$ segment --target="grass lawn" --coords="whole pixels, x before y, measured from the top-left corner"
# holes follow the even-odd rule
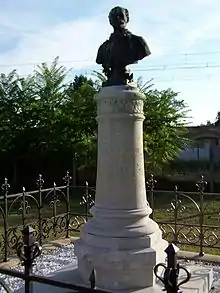
[[[175,210],[171,203],[175,197],[174,192],[163,192],[157,191],[154,196],[154,208],[153,219],[159,223],[172,223],[170,224],[162,225],[168,233],[165,238],[170,241],[174,240],[174,234],[170,227],[175,228],[174,219],[176,218],[178,237],[179,242],[185,243],[185,245],[178,245],[180,249],[191,251],[199,251],[200,221],[204,224],[202,229],[204,237],[203,242],[206,247],[204,250],[205,253],[218,254],[220,246],[220,205],[220,194],[204,194],[203,201],[200,202],[201,198],[199,194],[191,193],[180,193],[177,198],[177,209]],[[200,213],[202,209],[204,213]],[[210,246],[216,246],[214,248]]]

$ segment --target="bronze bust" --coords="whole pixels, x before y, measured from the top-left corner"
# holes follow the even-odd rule
[[[96,60],[97,64],[101,64],[103,68],[103,71],[107,78],[107,80],[102,86],[121,85],[125,85],[133,81],[133,75],[126,68],[127,65],[137,63],[138,61],[151,54],[147,44],[143,38],[135,35],[130,32],[126,29],[126,26],[129,21],[129,13],[127,9],[120,7],[115,7],[110,11],[109,16],[109,21],[112,26],[114,30],[109,39],[106,41],[99,47]]]

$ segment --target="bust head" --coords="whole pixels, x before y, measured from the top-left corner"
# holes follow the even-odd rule
[[[111,10],[109,14],[109,21],[111,25],[112,25],[114,29],[125,29],[127,24],[129,21],[129,13],[127,9],[118,6],[111,9]]]

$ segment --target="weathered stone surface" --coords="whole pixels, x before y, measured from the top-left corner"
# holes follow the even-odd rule
[[[6,262],[4,262],[0,263],[0,267],[3,268],[11,269],[16,267],[18,266],[20,262],[18,258],[14,257],[10,259]]]
[[[153,267],[159,262],[164,262],[165,257],[164,253],[167,243],[162,238],[161,232],[158,226],[149,216],[152,211],[146,199],[145,177],[143,147],[143,103],[144,95],[139,92],[134,84],[125,86],[118,86],[104,87],[96,97],[97,104],[98,138],[98,157],[96,191],[95,204],[91,211],[93,218],[84,225],[80,240],[75,242],[75,253],[78,258],[78,271],[86,283],[94,267],[96,271],[97,281],[97,287],[114,291],[121,290],[132,290],[155,285],[155,277],[153,273]]]
[[[200,266],[190,266],[186,267],[191,271],[192,275],[192,279],[188,283],[183,285],[180,289],[185,293],[207,293],[210,291],[212,283],[212,269],[204,268]],[[79,274],[79,272],[77,269],[77,263],[74,259],[72,266],[67,266],[59,271],[49,276],[48,277],[54,280],[60,281],[72,284],[84,286],[88,286],[89,288],[89,283],[84,283]],[[67,289],[58,288],[50,286],[34,283],[34,288],[33,293],[43,292],[52,293],[62,293],[67,292]],[[127,293],[162,293],[162,284],[158,283],[152,287],[150,287],[138,290],[125,290],[119,291],[115,290],[114,292]],[[23,293],[25,289],[21,289],[16,292],[19,293]]]
[[[60,247],[71,244],[72,243],[72,239],[70,238],[59,238],[61,239],[54,240],[49,242],[49,244],[54,245],[52,246]]]

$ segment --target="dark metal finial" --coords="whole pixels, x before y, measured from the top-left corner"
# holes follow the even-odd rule
[[[17,246],[17,255],[22,262],[22,264],[24,267],[24,272],[27,278],[32,273],[32,269],[34,261],[41,253],[42,252],[42,248],[38,245],[38,243],[34,241],[34,232],[35,230],[30,226],[26,226],[23,230],[23,242],[20,242]],[[25,292],[33,293],[33,288],[32,284],[28,278],[25,281]]]
[[[204,176],[202,175],[200,175],[200,179],[201,180],[197,181],[196,186],[199,192],[202,193],[205,191],[205,188],[207,184],[207,181],[204,180]]]
[[[153,191],[157,182],[154,178],[154,176],[155,175],[151,174],[149,179],[148,179],[146,183],[149,190],[152,191]]]
[[[69,173],[69,171],[67,171],[63,179],[66,185],[70,185],[70,182],[72,178]]]
[[[37,181],[37,184],[38,188],[42,188],[44,183],[43,177],[42,174],[39,174]]]
[[[17,254],[23,265],[28,267],[31,268],[35,259],[41,254],[41,248],[38,244],[38,243],[34,241],[34,234],[35,230],[30,226],[26,226],[23,230],[23,242],[19,243],[17,247]]]
[[[7,192],[9,190],[10,186],[8,183],[8,179],[6,177],[4,181],[4,182],[1,187],[4,192]]]
[[[179,265],[177,261],[177,252],[179,251],[178,247],[173,244],[170,244],[165,250],[165,251],[167,255],[167,265],[166,265],[162,263],[157,264],[154,268],[154,273],[157,278],[163,283],[164,287],[164,291],[166,291],[169,293],[180,293],[180,286],[186,283],[190,280],[191,276],[190,272],[184,267]],[[186,278],[182,281],[178,283],[179,275],[180,270],[184,270],[186,274]],[[158,276],[158,269],[162,268],[165,270],[162,278],[159,274]]]

